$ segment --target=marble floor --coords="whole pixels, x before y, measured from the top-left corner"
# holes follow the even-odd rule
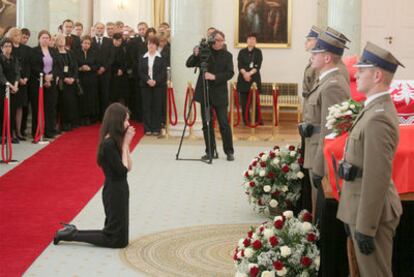
[[[133,169],[128,176],[128,180],[130,187],[130,237],[131,241],[141,236],[161,231],[185,227],[215,224],[250,223],[263,223],[264,217],[256,214],[249,206],[244,194],[242,186],[242,173],[255,155],[262,150],[268,149],[277,143],[273,141],[249,143],[235,141],[235,162],[226,162],[224,153],[219,149],[220,158],[211,165],[195,161],[175,161],[178,139],[160,140],[152,137],[143,139],[132,154],[133,162]],[[83,244],[63,243],[56,246],[51,243],[23,275],[26,276],[146,276],[129,265],[122,259],[121,250],[105,249]],[[80,229],[99,229],[103,227],[104,216],[100,190],[72,221]],[[185,141],[180,157],[197,158],[203,153],[204,146],[201,140]],[[293,135],[288,139],[278,144],[294,143],[298,144],[298,140]],[[220,149],[222,142],[218,142]]]

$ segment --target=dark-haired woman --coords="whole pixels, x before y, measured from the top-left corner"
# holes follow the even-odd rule
[[[64,228],[56,232],[53,243],[56,245],[61,241],[75,241],[88,243],[103,247],[114,248],[123,248],[128,245],[129,227],[129,189],[127,181],[127,172],[132,168],[129,146],[135,134],[135,129],[129,125],[129,112],[127,108],[119,103],[113,103],[107,109],[105,113],[100,131],[100,140],[97,157],[97,162],[104,172],[105,178],[103,193],[103,202],[106,216],[105,223],[103,230],[78,230],[75,225],[69,224],[64,224]]]

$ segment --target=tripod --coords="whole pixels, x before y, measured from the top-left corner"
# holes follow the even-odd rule
[[[201,159],[181,158],[179,157],[181,150],[186,130],[188,125],[185,120],[185,124],[180,141],[179,147],[176,156],[176,160],[196,161],[200,161],[205,162],[212,165],[213,155],[213,151],[211,143],[211,137],[210,122],[211,116],[210,112],[209,91],[209,87],[208,82],[205,78],[205,74],[207,71],[208,64],[207,61],[202,61],[200,66],[203,83],[203,102],[205,114],[205,119],[207,127],[207,148],[208,160]],[[193,98],[191,104],[190,102],[190,107],[187,114],[187,119],[190,116],[192,109],[194,98]]]

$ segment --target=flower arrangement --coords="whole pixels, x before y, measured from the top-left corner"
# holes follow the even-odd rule
[[[253,159],[248,168],[244,173],[244,186],[249,202],[256,211],[262,212],[273,209],[284,210],[293,208],[300,196],[301,186],[301,180],[304,176],[300,166],[304,163],[300,152],[292,145],[283,147],[275,146],[272,150],[261,153]]]
[[[317,228],[311,224],[312,216],[308,211],[304,210],[295,218],[292,211],[286,211],[280,216],[276,216],[273,221],[264,223],[255,229],[252,227],[245,238],[240,239],[233,253],[233,258],[236,269],[235,277],[264,277],[287,276],[317,276],[319,268],[320,260],[319,251],[316,245],[319,235]]]
[[[363,108],[362,104],[352,99],[343,102],[339,104],[336,104],[328,108],[329,113],[326,119],[327,121],[326,125],[327,129],[332,130],[338,136],[348,131],[351,127],[354,121]]]

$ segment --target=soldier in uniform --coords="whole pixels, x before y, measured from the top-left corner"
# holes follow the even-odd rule
[[[326,126],[326,118],[328,114],[328,108],[333,105],[340,103],[350,98],[350,90],[349,85],[343,76],[339,71],[337,66],[343,54],[345,46],[341,41],[322,32],[319,36],[315,46],[312,50],[312,67],[319,71],[319,76],[313,89],[309,92],[304,109],[304,122],[300,125],[299,129],[303,137],[305,137],[305,156],[304,167],[309,169],[312,184],[318,191],[317,199],[323,199],[324,195],[321,183],[322,177],[325,176],[325,162],[323,154],[324,140],[325,136],[330,133]],[[316,208],[316,221],[318,218],[318,208]],[[315,203],[315,198],[312,202]]]
[[[302,114],[303,114],[305,107],[308,103],[307,101],[309,93],[314,86],[319,75],[316,69],[312,67],[311,58],[304,70],[303,84],[302,88],[303,90],[302,95],[303,99],[302,106]],[[301,209],[306,209],[312,211],[314,208],[312,204],[312,198],[316,200],[316,189],[312,190],[310,185],[308,169],[302,169],[306,177],[303,179],[301,201]],[[306,37],[305,46],[305,50],[308,52],[315,47],[318,37],[322,30],[315,26],[312,26],[311,30]],[[305,147],[305,137],[301,136],[301,145],[302,157],[304,157]],[[312,191],[314,195],[312,197]]]
[[[328,26],[325,32],[326,32],[326,34],[335,38],[340,41],[341,41],[345,46],[347,42],[351,42],[345,35],[338,31]],[[349,85],[350,82],[350,78],[349,73],[344,63],[341,58],[337,65],[340,73],[342,74]]]
[[[363,92],[367,97],[364,108],[355,121],[350,131],[345,150],[344,157],[339,166],[339,176],[345,180],[340,198],[337,217],[344,222],[346,231],[355,242],[354,245],[357,262],[361,276],[392,276],[391,266],[393,243],[393,239],[402,211],[401,201],[391,178],[393,160],[399,140],[399,128],[396,110],[388,91],[394,74],[398,66],[402,64],[389,52],[369,42],[364,49],[360,62],[355,66],[359,68],[356,74],[358,91]]]

